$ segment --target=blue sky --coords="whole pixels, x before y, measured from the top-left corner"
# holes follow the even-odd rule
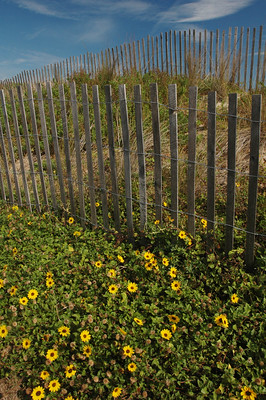
[[[214,31],[218,29],[228,31],[228,27],[258,27],[266,22],[266,0],[260,0],[119,0],[0,0],[0,13],[1,17],[0,32],[1,36],[0,49],[0,80],[12,77],[24,70],[37,69],[49,64],[63,60],[70,56],[78,56],[87,52],[97,53],[102,50],[135,40],[139,40],[148,35],[154,36],[170,30],[186,30],[190,29]],[[264,26],[263,44],[266,36],[266,30]]]

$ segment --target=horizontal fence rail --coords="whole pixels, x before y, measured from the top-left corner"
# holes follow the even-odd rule
[[[246,236],[245,252],[247,265],[253,265],[254,259],[255,239],[266,235],[256,232],[258,185],[266,177],[259,174],[260,134],[262,122],[261,113],[262,95],[252,95],[251,118],[238,116],[238,101],[236,93],[228,96],[228,113],[219,113],[215,91],[208,93],[206,110],[197,108],[198,96],[197,87],[190,87],[188,108],[178,106],[176,84],[168,86],[168,104],[159,104],[159,89],[156,83],[150,85],[149,100],[144,101],[140,84],[135,86],[132,98],[128,98],[125,85],[120,85],[118,93],[114,93],[108,84],[101,93],[97,84],[88,89],[87,83],[77,87],[74,81],[68,85],[60,84],[53,87],[51,83],[21,86],[16,89],[0,90],[0,198],[10,205],[26,206],[31,210],[63,210],[66,216],[70,215],[80,220],[81,226],[102,226],[107,230],[123,231],[125,222],[129,237],[133,238],[135,232],[145,231],[148,223],[155,222],[162,228],[169,219],[175,229],[185,229],[193,237],[197,232],[201,218],[206,220],[209,245],[213,242],[217,225],[224,227],[224,248],[227,253],[233,249],[235,232],[244,232]],[[246,227],[236,223],[235,208],[239,175],[248,178],[247,211]],[[238,123],[248,124],[249,162],[244,172],[237,169],[237,157],[243,146],[243,129],[238,133]],[[220,138],[227,140],[227,160],[220,164]],[[217,210],[217,196],[220,190],[225,200],[225,210],[221,216]],[[197,205],[197,194],[205,194],[206,202],[200,210]],[[205,133],[204,148],[199,149],[198,138]],[[206,119],[206,130],[201,131],[197,121]],[[205,154],[204,163],[197,158],[199,150]],[[224,118],[228,127],[220,124]]]
[[[190,77],[204,78],[209,76],[240,85],[246,90],[256,89],[261,85],[265,85],[266,55],[266,40],[263,44],[263,26],[251,29],[247,28],[245,32],[243,27],[229,28],[228,32],[216,30],[215,32],[205,30],[199,33],[194,30],[182,31],[169,31],[154,37],[148,36],[143,39],[111,48],[96,54],[88,52],[82,55],[70,57],[62,61],[47,65],[39,69],[24,71],[9,79],[0,81],[0,85],[7,86],[14,84],[22,85],[29,83],[34,84],[49,81],[63,82],[73,79],[75,75],[81,73],[87,74],[94,79],[98,74],[108,70],[117,76],[136,71],[143,74],[153,71],[160,71],[167,72],[170,76],[185,75]]]

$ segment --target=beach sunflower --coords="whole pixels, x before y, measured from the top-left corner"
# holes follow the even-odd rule
[[[161,337],[167,340],[169,340],[172,336],[172,335],[171,331],[167,329],[163,329],[161,332]]]
[[[5,338],[7,336],[8,332],[6,325],[1,325],[0,328],[0,336],[1,338]]]
[[[16,286],[12,286],[10,290],[10,295],[13,296],[16,294],[17,288]]]
[[[168,259],[164,257],[162,260],[162,262],[164,266],[168,266],[169,264],[169,260]]]
[[[216,324],[219,326],[224,327],[222,328],[227,328],[228,326],[228,322],[227,318],[225,314],[222,314],[218,315],[215,319]]]
[[[128,365],[128,369],[130,372],[134,372],[137,368],[136,364],[133,362],[132,362]]]
[[[130,357],[131,359],[131,357],[134,353],[134,351],[132,347],[128,346],[124,346],[123,349],[124,355]]]
[[[77,231],[75,231],[73,235],[77,237],[81,236],[81,232]]]
[[[68,327],[64,326],[63,326],[59,328],[58,327],[58,331],[61,336],[65,337],[69,335],[70,333],[70,329]]]
[[[114,389],[112,393],[112,396],[115,398],[119,397],[122,391],[122,389],[118,387],[114,388]]]
[[[49,384],[49,388],[50,392],[55,392],[59,390],[61,385],[60,384],[58,380],[56,378],[55,380],[51,380]]]
[[[143,325],[143,321],[142,320],[138,318],[134,318],[134,321],[139,325]]]
[[[31,343],[32,342],[28,339],[24,339],[22,343],[22,347],[25,349],[28,349],[30,347]]]
[[[144,257],[148,262],[153,256],[153,254],[149,251],[148,251],[144,253]]]
[[[109,286],[108,290],[111,294],[115,294],[118,290],[118,287],[115,285],[113,284]]]
[[[180,231],[178,236],[179,236],[180,239],[185,239],[186,238],[186,234],[185,231]]]
[[[48,371],[44,370],[40,373],[40,375],[41,379],[46,380],[50,375]]]
[[[92,350],[91,346],[87,345],[88,346],[84,346],[83,349],[83,354],[88,357],[91,355],[92,351]]]
[[[73,224],[74,222],[74,218],[72,217],[71,216],[68,220],[69,225],[70,224]]]
[[[38,295],[38,291],[35,289],[31,289],[28,293],[28,298],[31,299],[36,299]]]
[[[23,297],[19,299],[20,304],[25,305],[28,303],[28,298],[27,297]]]
[[[76,400],[70,395],[68,396],[66,396],[68,397],[64,399],[66,400]]]
[[[120,263],[124,263],[124,258],[122,256],[118,255],[117,258],[118,259]]]
[[[116,275],[116,271],[114,269],[110,269],[107,273],[107,276],[111,278],[114,278]]]
[[[75,369],[73,364],[72,364],[68,366],[67,365],[65,372],[67,378],[69,378],[75,375],[76,373],[76,369]]]
[[[238,303],[239,299],[239,297],[237,296],[238,295],[234,293],[231,297],[231,302],[234,303]]]
[[[168,315],[168,318],[170,322],[177,323],[181,320],[180,319],[178,316],[174,315]]]
[[[57,350],[53,349],[49,349],[47,352],[46,357],[48,360],[52,362],[53,361],[58,358],[58,354]]]
[[[32,399],[35,400],[40,400],[44,398],[45,397],[44,388],[40,386],[34,388],[31,394]]]
[[[129,292],[136,292],[138,289],[138,287],[136,283],[129,282],[127,288]]]
[[[204,229],[205,228],[207,227],[207,220],[205,219],[201,219],[201,223]]]
[[[242,395],[243,399],[248,400],[255,400],[255,399],[257,395],[252,389],[246,386],[245,385],[241,392],[241,397]]]
[[[181,283],[179,281],[175,280],[171,283],[171,288],[176,291],[179,291],[181,286]]]
[[[153,268],[153,266],[151,262],[146,262],[145,264],[145,268],[147,271],[151,271]]]
[[[2,279],[0,279],[0,288],[3,288],[4,284],[4,280]]]
[[[52,278],[48,278],[47,280],[46,278],[46,286],[49,288],[53,286],[54,284],[54,280]]]
[[[88,342],[91,338],[91,336],[88,330],[83,330],[80,335],[81,340],[84,342]]]
[[[96,267],[99,268],[103,265],[102,264],[101,261],[96,261],[95,264]]]

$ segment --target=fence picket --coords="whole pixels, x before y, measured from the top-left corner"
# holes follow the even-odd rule
[[[261,117],[261,111],[262,95],[253,95],[252,98],[251,132],[250,149],[250,159],[249,176],[248,199],[247,221],[246,244],[246,251],[245,256],[247,267],[253,265],[254,261],[255,232],[256,228],[256,218],[257,202],[258,182],[259,160],[260,133]]]
[[[9,203],[13,205],[14,203],[14,199],[12,187],[11,178],[9,172],[9,168],[7,155],[5,146],[4,137],[4,133],[2,127],[1,118],[0,121],[0,143],[4,165],[6,176],[7,183],[8,187],[9,197]],[[2,191],[5,197],[5,195],[4,184],[3,186],[1,183],[2,189]]]
[[[124,164],[125,187],[126,205],[127,225],[129,237],[131,240],[133,237],[133,218],[132,214],[133,210],[132,199],[132,191],[131,172],[130,153],[129,130],[128,112],[127,107],[126,89],[125,85],[119,85],[119,96],[121,116],[121,120],[123,139]]]
[[[187,192],[188,214],[188,232],[193,236],[195,236],[195,190],[196,154],[196,145],[197,123],[197,100],[198,88],[195,86],[189,88],[189,108],[188,131],[188,158],[187,181]]]
[[[207,220],[208,240],[208,244],[210,247],[213,242],[213,235],[215,227],[215,175],[216,153],[216,92],[210,92],[208,95],[208,124],[207,163]]]
[[[177,88],[176,84],[170,84],[168,87],[168,93],[169,115],[170,150],[171,158],[171,218],[175,221],[173,221],[175,226],[178,227],[178,132],[177,109]]]
[[[106,110],[107,124],[108,134],[109,154],[111,174],[112,190],[112,194],[114,210],[114,217],[115,229],[120,232],[121,229],[120,222],[119,199],[119,194],[117,178],[117,172],[115,155],[114,140],[113,114],[112,105],[112,93],[110,85],[105,85],[105,96]]]
[[[262,35],[263,27],[261,26],[260,25],[259,41],[258,48],[258,52],[257,69],[256,79],[256,83],[255,87],[257,91],[258,88],[259,79],[260,67],[260,63],[261,51],[262,39]]]
[[[252,88],[253,71],[254,60],[255,46],[255,40],[256,32],[256,28],[253,29],[252,47],[251,61],[250,68],[250,75],[249,86],[249,90],[253,89]]]
[[[232,250],[233,246],[234,238],[234,233],[233,228],[235,216],[235,183],[236,155],[236,141],[237,119],[237,94],[229,94],[228,119],[228,142],[227,165],[228,170],[227,179],[227,197],[226,216],[225,249],[226,253]]]

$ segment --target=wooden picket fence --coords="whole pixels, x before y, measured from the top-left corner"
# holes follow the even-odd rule
[[[59,97],[55,98],[51,83],[47,82],[45,87],[38,82],[35,87],[27,84],[26,95],[22,86],[18,86],[16,92],[12,87],[8,92],[0,90],[1,113],[0,118],[0,192],[2,200],[12,205],[26,206],[39,212],[46,210],[67,210],[70,215],[79,218],[83,227],[102,225],[107,231],[111,228],[120,231],[122,219],[126,221],[128,236],[133,237],[135,231],[145,230],[149,216],[147,208],[151,206],[155,213],[154,218],[163,225],[163,213],[167,209],[176,228],[180,226],[180,215],[187,215],[187,232],[194,236],[196,220],[200,217],[195,212],[196,156],[197,116],[197,87],[189,87],[189,99],[187,132],[187,210],[180,210],[179,203],[180,178],[178,173],[180,166],[178,147],[178,121],[177,88],[175,84],[168,85],[169,104],[162,106],[167,108],[169,148],[169,206],[164,202],[162,161],[165,156],[161,149],[161,137],[160,104],[158,98],[158,88],[156,83],[150,85],[150,99],[147,103],[142,100],[141,85],[134,86],[134,100],[127,100],[125,84],[119,86],[118,100],[114,102],[111,85],[105,86],[104,102],[100,101],[98,85],[92,87],[92,101],[89,101],[87,83],[78,88],[73,80],[69,85],[59,84]],[[252,95],[249,179],[246,236],[246,261],[250,266],[254,261],[254,247],[256,234],[256,217],[259,170],[259,157],[262,95]],[[227,198],[225,232],[225,249],[228,253],[233,247],[235,226],[236,166],[237,106],[237,94],[230,94],[228,101],[228,158],[226,171],[227,177]],[[216,186],[216,121],[217,117],[216,102],[216,92],[209,92],[206,113],[208,122],[207,135],[207,199],[206,208],[207,232],[214,232],[217,221],[215,210]],[[143,106],[149,109],[153,151],[149,155],[145,149]],[[153,178],[152,182],[148,182],[147,162],[152,155],[152,162]],[[133,156],[135,156],[137,174],[132,176]],[[119,123],[114,117],[114,106],[119,110]],[[134,220],[133,211],[138,208],[139,221]],[[122,167],[122,180],[117,173],[119,162]],[[132,109],[129,115],[128,106]]]
[[[78,56],[73,56],[62,61],[47,65],[39,69],[23,71],[14,77],[0,82],[1,86],[10,86],[14,84],[37,83],[49,81],[64,82],[71,79],[80,72],[86,73],[92,78],[108,67],[115,74],[120,75],[134,71],[138,71],[143,74],[152,71],[164,71],[171,75],[185,75],[192,77],[204,78],[210,76],[243,85],[244,90],[257,89],[260,84],[265,84],[266,56],[266,40],[263,47],[262,38],[263,28],[261,25],[259,30],[247,28],[246,33],[243,28],[235,27],[233,31],[230,26],[227,35],[223,29],[222,33],[217,29],[215,33],[205,30],[196,34],[195,30],[183,31],[169,31],[154,37],[148,36],[140,40],[107,49],[98,53],[88,53]],[[258,62],[254,66],[256,57]]]

